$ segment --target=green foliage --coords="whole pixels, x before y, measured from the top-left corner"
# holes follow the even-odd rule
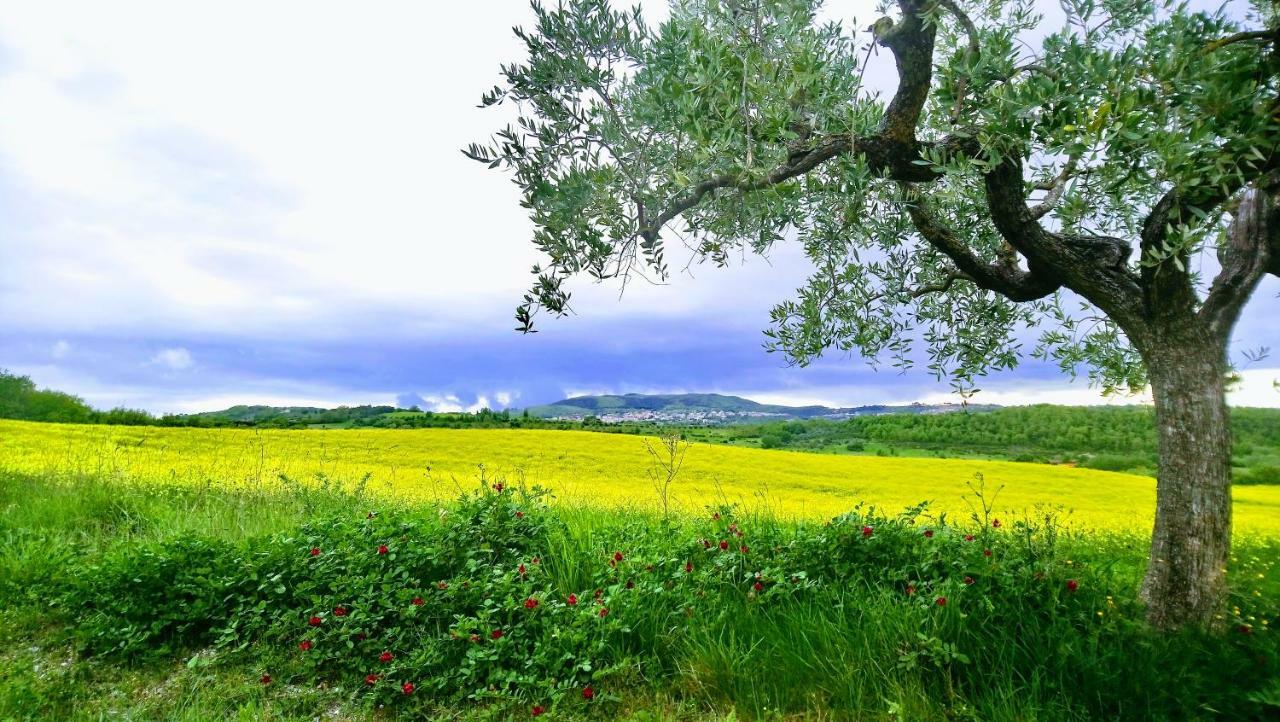
[[[60,392],[38,389],[29,377],[15,375],[0,369],[0,418],[73,423],[92,421],[95,412],[80,398]]]
[[[1246,540],[1237,549],[1225,632],[1149,633],[1127,591],[1136,581],[1143,550],[1131,536],[1066,535],[1050,511],[1005,518],[979,497],[972,520],[934,519],[924,506],[893,515],[861,507],[824,525],[784,523],[721,506],[696,519],[665,520],[642,515],[547,507],[540,491],[483,486],[442,509],[389,507],[371,500],[315,491],[306,515],[296,490],[235,501],[244,492],[173,489],[128,502],[140,522],[122,527],[95,499],[110,488],[89,479],[66,484],[7,477],[0,493],[0,530],[73,551],[58,558],[56,576],[28,572],[39,561],[9,544],[0,545],[0,564],[27,580],[23,586],[0,586],[0,635],[29,604],[89,654],[72,662],[82,670],[61,682],[8,665],[0,675],[0,710],[19,719],[86,702],[88,669],[220,670],[202,684],[243,702],[246,686],[263,705],[332,706],[335,697],[297,698],[300,690],[333,690],[349,715],[428,717],[441,708],[455,715],[491,705],[497,718],[524,715],[535,703],[566,717],[624,718],[637,695],[660,689],[673,708],[733,710],[745,718],[899,708],[925,719],[964,713],[983,719],[1026,719],[1032,712],[1062,719],[1140,719],[1177,717],[1188,709],[1214,709],[1223,720],[1264,715],[1280,642],[1270,630],[1280,592],[1274,541]],[[235,532],[263,516],[276,520],[264,534]],[[26,654],[27,643],[0,654]]]

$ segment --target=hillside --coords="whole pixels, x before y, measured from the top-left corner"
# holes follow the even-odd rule
[[[776,420],[841,419],[859,416],[900,413],[911,414],[937,414],[963,410],[984,411],[997,408],[991,405],[934,404],[880,405],[835,408],[817,405],[795,406],[762,403],[733,395],[732,394],[648,394],[596,395],[572,397],[547,405],[531,406],[526,410],[532,417],[577,420],[593,417],[605,422],[648,421],[663,423],[693,424],[744,423]]]

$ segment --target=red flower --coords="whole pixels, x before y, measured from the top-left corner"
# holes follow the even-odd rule
[[[567,596],[566,603],[571,606],[576,605],[578,601],[578,599],[575,594],[572,593]]]
[[[722,540],[719,544],[719,548],[723,551],[727,550],[729,548],[729,544],[728,541],[724,541]]]
[[[993,552],[989,549],[984,549],[983,553],[984,557],[991,557]]]
[[[318,547],[314,547],[310,549],[310,556],[315,557],[320,555],[321,551]]]
[[[1078,590],[1079,585],[1076,579],[1071,579],[1066,582],[1066,587],[1069,592],[1074,592]]]
[[[536,608],[539,604],[538,600],[532,597],[525,600],[524,607],[531,610]]]
[[[367,519],[373,519],[375,515],[376,514],[372,511],[371,511],[367,513]]]
[[[684,569],[686,573],[691,573],[693,570],[693,566],[691,562],[686,562]]]
[[[584,699],[589,700],[593,699],[594,695],[593,689],[589,685],[582,690],[582,695]]]
[[[389,663],[394,659],[394,655],[388,651],[383,651],[379,656],[379,661],[383,663]]]
[[[388,553],[389,549],[387,545],[380,545],[377,549],[377,554],[384,555]]]
[[[412,682],[407,682],[402,685],[402,690],[403,694],[407,695],[411,695],[415,690],[415,686]]]
[[[633,580],[628,580],[625,585],[626,590],[627,589],[633,589],[635,585]]]
[[[526,568],[523,563],[518,566],[518,572],[521,577],[524,577],[526,573]]]
[[[740,553],[744,554],[748,553],[749,549],[750,548],[746,545],[742,545],[740,548]]]
[[[964,537],[964,541],[968,542],[972,542],[975,538],[973,534],[966,534]]]
[[[906,591],[907,595],[912,596],[916,593],[916,585],[912,584],[907,584]]]
[[[531,563],[536,565],[540,564],[540,557],[536,556],[535,556],[531,558]]]
[[[421,606],[425,604],[423,598],[419,597],[414,597],[411,603],[415,606]]]
[[[927,529],[923,531],[923,536],[927,538],[932,538],[934,535],[934,531],[931,529]]]
[[[260,679],[261,683],[264,685],[269,685],[272,681],[272,677],[268,674],[263,674]]]
[[[504,485],[501,483],[495,483],[492,487],[494,491],[498,493],[502,493],[504,489]]]
[[[534,705],[531,709],[531,716],[540,716],[545,712],[544,708],[540,705]]]
[[[764,588],[763,584],[758,581],[754,583],[753,588],[756,592],[761,592]]]
[[[873,531],[872,527],[868,526],[864,526],[862,529],[862,537],[867,538],[872,537]]]
[[[490,633],[490,637],[494,640],[497,640],[503,637],[504,633],[501,629],[495,629]]]
[[[1246,635],[1252,634],[1253,632],[1251,625],[1245,624],[1241,624],[1238,628],[1239,633]]]
[[[333,615],[340,617],[344,616],[349,612],[346,608],[342,606],[337,606],[333,611]]]
[[[625,556],[619,551],[614,553],[613,558],[615,562],[621,562]]]
[[[379,678],[379,675],[370,673],[365,677],[365,681],[367,685],[372,685],[376,684]]]
[[[313,646],[312,642],[308,640],[305,640],[299,643],[299,649],[305,652],[311,650]]]
[[[441,590],[443,590],[447,589],[448,585],[445,581],[441,581],[437,583],[437,588]]]
[[[480,641],[480,639],[479,635],[475,634],[471,634],[470,637],[470,641],[474,643],[476,643]]]
[[[515,515],[517,519],[522,519],[525,515],[526,514],[522,511],[517,511],[516,510]]]
[[[975,583],[974,577],[969,576],[965,576],[962,582],[966,585],[971,585]]]
[[[321,617],[313,615],[309,618],[309,622],[310,626],[320,626],[324,620]]]
[[[721,519],[721,515],[717,512],[712,515],[713,520],[719,520]]]
[[[600,609],[599,614],[600,617],[606,617],[609,613],[609,611],[607,607]]]
[[[939,596],[935,601],[936,605],[940,607],[946,606],[947,602],[946,597]]]
[[[1000,528],[1001,524],[1000,520],[995,518],[992,522],[992,527],[995,528]]]

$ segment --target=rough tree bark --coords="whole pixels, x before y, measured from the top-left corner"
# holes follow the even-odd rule
[[[1157,505],[1148,569],[1141,590],[1151,624],[1163,628],[1211,622],[1223,595],[1231,529],[1230,474],[1231,437],[1224,387],[1227,370],[1225,341],[1183,319],[1173,322],[1149,341],[1150,352],[1144,354],[1151,380],[1158,440]]]

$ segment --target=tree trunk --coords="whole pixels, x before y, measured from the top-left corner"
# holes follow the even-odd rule
[[[1156,334],[1146,359],[1153,393],[1158,442],[1157,507],[1149,563],[1141,594],[1147,606],[1148,620],[1156,627],[1167,629],[1188,625],[1211,625],[1222,601],[1231,537],[1231,435],[1225,396],[1226,342],[1203,328],[1193,317],[1167,326],[1176,328],[1176,332]]]

